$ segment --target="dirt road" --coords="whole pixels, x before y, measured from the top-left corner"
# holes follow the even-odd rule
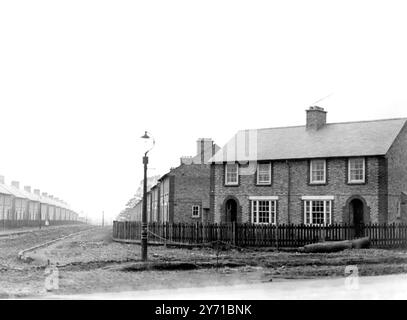
[[[111,228],[99,228],[88,233],[69,238],[28,254],[32,259],[31,268],[41,268],[49,261],[58,268],[58,289],[46,294],[50,296],[57,295],[83,294],[143,290],[151,289],[156,290],[229,286],[242,285],[259,285],[272,282],[273,284],[283,279],[298,279],[343,277],[347,266],[356,264],[360,276],[407,273],[407,252],[402,250],[376,250],[372,249],[352,250],[327,254],[308,254],[292,252],[276,252],[272,250],[233,250],[219,251],[212,249],[182,249],[149,246],[149,259],[152,264],[146,266],[140,262],[140,245],[116,243],[111,240]]]
[[[43,268],[22,262],[18,258],[18,252],[22,250],[33,246],[42,243],[82,230],[89,228],[89,226],[79,225],[73,226],[63,226],[47,228],[43,228],[40,230],[30,230],[30,232],[19,234],[14,230],[11,235],[7,236],[5,231],[0,238],[0,298],[9,298],[22,297],[43,291],[44,273]]]

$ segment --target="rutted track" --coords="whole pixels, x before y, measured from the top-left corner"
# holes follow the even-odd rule
[[[81,231],[88,231],[90,227],[82,224],[80,225],[67,225],[55,227],[38,229],[31,230],[27,232],[14,232],[11,234],[0,237],[0,298],[14,298],[25,297],[31,295],[40,295],[44,294],[44,280],[46,276],[44,273],[44,266],[40,266],[30,263],[26,263],[18,258],[18,253],[23,250]]]
[[[90,226],[82,225],[73,225],[69,226],[64,226],[51,228],[49,229],[45,228],[21,233],[12,233],[8,235],[4,235],[0,239],[0,266],[3,270],[12,269],[23,269],[27,266],[20,262],[17,254],[21,251],[36,245],[51,241],[79,231],[88,230]]]
[[[88,228],[90,229],[83,230],[69,234],[59,238],[48,241],[44,243],[41,243],[26,249],[21,250],[18,254],[18,259],[25,261],[30,260],[24,255],[27,253],[35,250],[41,248],[45,247],[65,239],[71,237],[84,233],[88,232],[96,228]]]

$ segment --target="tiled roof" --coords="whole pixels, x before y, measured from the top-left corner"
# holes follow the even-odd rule
[[[27,197],[22,190],[19,189],[13,186],[4,184],[0,184],[1,188],[1,190],[4,190],[8,192],[8,193],[5,194],[10,194],[18,198],[26,199]]]
[[[62,208],[69,209],[67,210],[72,210],[70,206],[67,204],[48,197],[40,196],[34,193],[31,193],[21,189],[19,189],[13,186],[0,183],[0,194],[4,194],[11,195],[18,198],[27,199],[31,201],[41,202],[42,203],[55,206]]]
[[[275,160],[317,158],[381,155],[386,154],[406,122],[407,118],[399,119],[393,119],[357,122],[337,123],[327,124],[319,130],[307,130],[305,126],[273,128],[240,131],[219,151],[209,161],[216,162],[254,160]]]
[[[3,185],[5,184],[1,184],[0,182],[0,194],[12,195],[12,193]]]

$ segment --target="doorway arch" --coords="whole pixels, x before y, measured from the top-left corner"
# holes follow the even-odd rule
[[[240,218],[240,207],[239,202],[235,197],[231,196],[229,196],[224,200],[222,214],[223,218],[222,221],[225,222],[239,222]]]
[[[354,195],[348,199],[344,208],[344,222],[348,223],[349,225],[353,226],[355,238],[364,236],[364,225],[370,222],[370,208],[367,204],[364,198],[358,195]]]

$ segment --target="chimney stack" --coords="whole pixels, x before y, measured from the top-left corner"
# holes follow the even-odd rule
[[[0,182],[1,184],[5,184],[5,177],[2,175],[0,175]]]
[[[12,186],[18,189],[19,189],[19,182],[17,181],[12,181],[11,184]]]
[[[41,194],[43,197],[47,197],[49,195],[45,192],[41,192],[43,193]]]
[[[31,186],[24,186],[24,190],[29,193],[31,193]]]
[[[204,164],[206,164],[209,159],[213,156],[213,150],[214,150],[213,146],[214,144],[212,139],[210,138],[201,138],[197,140],[197,154],[200,158],[199,157],[200,161],[199,163]]]
[[[41,195],[40,190],[41,189],[34,189],[34,194],[39,195]]]
[[[309,130],[318,130],[325,126],[326,124],[327,113],[323,108],[316,106],[312,106],[307,110],[306,111],[307,116],[306,119],[306,129]]]

